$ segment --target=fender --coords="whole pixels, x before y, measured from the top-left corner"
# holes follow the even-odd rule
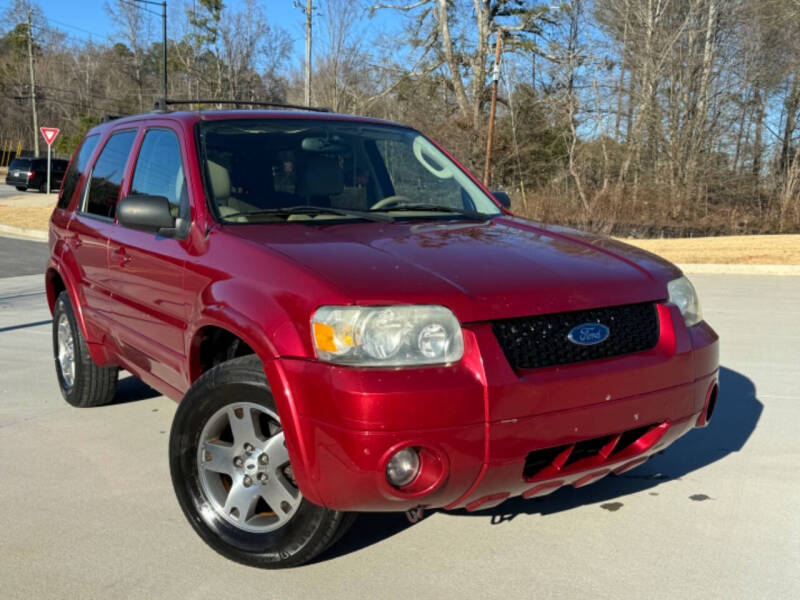
[[[112,364],[113,360],[102,340],[97,340],[90,333],[85,320],[83,311],[84,299],[80,287],[76,282],[77,278],[73,274],[73,270],[77,267],[70,268],[64,257],[67,256],[72,258],[71,264],[75,265],[74,257],[68,251],[68,247],[59,239],[47,263],[45,278],[45,286],[49,310],[52,316],[55,307],[56,297],[53,282],[53,276],[57,274],[63,282],[74,312],[80,331],[86,342],[90,356],[95,363],[101,366]]]
[[[286,311],[272,299],[260,293],[254,285],[238,280],[225,280],[214,283],[198,296],[198,301],[189,320],[193,325],[192,330],[187,332],[186,346],[189,365],[188,377],[193,381],[198,371],[194,364],[194,354],[198,333],[203,327],[212,326],[226,330],[243,340],[263,362],[266,379],[272,391],[285,436],[287,449],[292,463],[294,476],[303,495],[312,502],[320,504],[320,498],[311,480],[308,454],[300,429],[295,403],[281,370],[279,358],[279,348],[273,341],[278,333],[283,342],[280,346],[301,346],[301,340]],[[247,314],[262,314],[262,322],[257,322],[245,316],[243,310],[230,304],[258,305],[257,311],[247,310]],[[229,302],[223,302],[221,298],[227,298]]]

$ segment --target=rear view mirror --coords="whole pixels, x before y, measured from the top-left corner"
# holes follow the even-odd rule
[[[491,192],[495,198],[503,207],[507,208],[511,208],[511,200],[509,196],[505,191],[496,190]]]
[[[167,198],[163,196],[139,195],[130,195],[118,202],[116,210],[116,216],[119,224],[128,228],[158,233],[167,236],[175,236],[176,219],[172,216]]]

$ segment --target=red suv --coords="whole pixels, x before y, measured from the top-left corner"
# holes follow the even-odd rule
[[[414,129],[376,119],[285,111],[220,111],[146,114],[105,123],[90,131],[71,160],[51,222],[47,284],[57,376],[65,399],[74,406],[98,406],[112,401],[120,367],[179,402],[171,432],[169,454],[174,491],[191,526],[217,552],[246,564],[273,568],[302,564],[335,543],[359,511],[417,511],[421,508],[483,510],[514,496],[537,498],[568,484],[577,487],[635,467],[711,417],[718,387],[718,346],[716,333],[704,322],[693,286],[674,265],[608,238],[517,218],[507,209],[507,196],[491,193],[444,150]]]

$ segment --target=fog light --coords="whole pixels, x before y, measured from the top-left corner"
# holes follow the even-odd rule
[[[419,472],[420,462],[418,452],[413,448],[408,447],[401,450],[394,454],[387,463],[386,470],[386,477],[388,482],[395,487],[399,488],[410,484],[415,478]]]

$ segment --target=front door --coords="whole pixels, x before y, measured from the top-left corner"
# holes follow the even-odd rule
[[[109,243],[109,276],[114,302],[112,332],[126,359],[177,389],[183,389],[186,380],[184,335],[187,327],[187,310],[183,290],[183,276],[186,253],[184,240],[163,237],[153,233],[134,230],[114,224]],[[167,197],[175,217],[188,218],[189,212],[187,190],[178,132],[166,127],[154,127],[145,131],[131,175],[130,194],[143,194]]]

